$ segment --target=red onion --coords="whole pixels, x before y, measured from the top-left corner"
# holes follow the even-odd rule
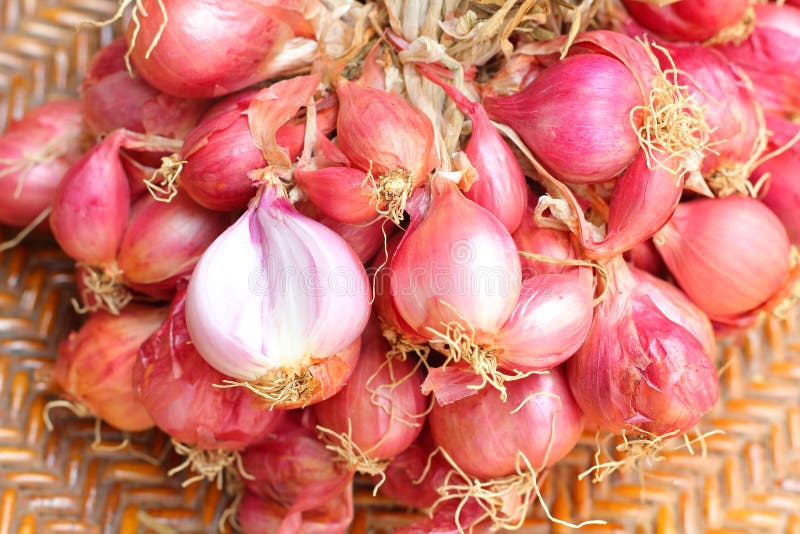
[[[681,0],[662,5],[654,5],[650,2],[639,0],[621,0],[632,17],[640,24],[660,37],[672,41],[700,42],[719,38],[722,42],[730,40],[740,40],[746,36],[752,23],[753,14],[748,11],[750,4],[749,0]]]
[[[695,102],[703,107],[705,120],[709,127],[708,141],[710,149],[703,155],[702,172],[712,190],[720,196],[726,196],[734,192],[747,193],[747,181],[757,159],[765,148],[766,136],[763,114],[754,94],[749,80],[714,49],[701,46],[670,46],[668,50],[677,69],[678,84],[685,86]],[[672,68],[673,64],[661,55],[661,64],[665,71]]]
[[[177,293],[171,305],[167,319],[141,346],[133,373],[133,382],[143,404],[157,426],[180,443],[201,449],[221,449],[237,451],[262,438],[279,423],[284,412],[266,410],[264,404],[241,388],[225,389],[215,387],[227,378],[207,364],[198,353],[191,341],[186,325],[184,308],[185,288]]]
[[[314,406],[318,427],[324,438],[352,470],[373,475],[382,473],[388,462],[411,445],[419,434],[425,419],[427,402],[420,390],[423,378],[419,363],[411,360],[401,360],[387,356],[388,346],[378,329],[376,321],[372,321],[362,335],[361,351],[358,364],[345,387],[335,396]]]
[[[80,87],[82,109],[87,125],[96,135],[104,135],[121,128],[142,133],[178,138],[183,138],[196,124],[207,106],[205,101],[179,98],[162,93],[136,76],[132,77],[126,69],[124,56],[127,50],[125,39],[119,38],[101,49],[93,58]]]
[[[717,47],[731,61],[743,69],[754,85],[758,100],[767,113],[790,116],[800,113],[800,8],[789,6],[777,6],[773,4],[756,4],[754,8],[756,17],[754,30],[747,39],[738,45],[730,43]]]
[[[753,177],[756,182],[768,172],[769,180],[767,189],[760,200],[774,212],[784,225],[793,244],[800,246],[800,218],[797,213],[800,206],[800,178],[797,174],[797,170],[800,166],[800,150],[796,147],[778,154],[760,165],[754,172]],[[769,117],[767,123],[768,129],[775,134],[770,138],[768,147],[770,151],[778,150],[800,132],[800,127],[793,123],[777,118]]]
[[[51,220],[52,231],[61,248],[70,256],[80,262],[92,265],[105,265],[113,263],[126,227],[130,206],[130,189],[127,178],[118,157],[119,149],[125,141],[125,132],[116,132],[107,137],[83,156],[66,174],[55,195]]]
[[[537,473],[561,459],[575,446],[583,428],[583,416],[571,393],[563,372],[554,368],[547,374],[530,376],[507,384],[508,400],[504,402],[496,390],[487,389],[446,406],[435,405],[429,417],[431,433],[436,444],[447,456],[455,471],[447,483],[440,488],[441,502],[449,500],[464,501],[472,498],[482,502],[496,528],[518,528],[524,520],[531,496],[538,491]],[[456,525],[460,519],[456,513]]]
[[[147,137],[123,130],[119,130],[106,137],[72,166],[64,177],[55,194],[50,222],[53,233],[61,248],[82,267],[80,279],[87,291],[80,291],[85,309],[91,311],[101,308],[116,314],[127,302],[130,296],[124,291],[120,291],[121,271],[116,263],[116,258],[128,221],[131,197],[129,184],[119,157],[120,147],[151,149],[157,152],[174,145],[168,139]]]
[[[11,124],[0,137],[0,223],[15,226],[25,226],[31,224],[51,205],[54,194],[65,173],[82,152],[82,121],[78,100],[60,100],[47,103],[28,111],[22,119]]]
[[[520,224],[526,206],[527,188],[523,171],[513,152],[490,121],[486,111],[481,104],[469,101],[465,95],[452,86],[445,83],[422,64],[416,67],[430,79],[439,85],[464,113],[472,120],[472,133],[464,148],[464,152],[477,173],[478,178],[464,194],[468,198],[495,215],[506,227],[510,232],[514,232]]]
[[[301,153],[305,128],[304,123],[297,125],[290,120],[301,106],[305,106],[318,83],[319,77],[309,76],[283,81],[263,90],[246,92],[231,96],[210,109],[196,128],[189,133],[178,156],[185,164],[180,170],[180,184],[197,203],[210,209],[228,211],[245,207],[256,191],[250,173],[269,165],[286,165],[286,160],[293,161]],[[326,133],[333,129],[334,108],[328,107],[326,112],[318,114],[317,128]]]
[[[276,431],[261,443],[248,448],[243,455],[243,469],[251,476],[243,481],[249,493],[261,499],[270,500],[282,506],[285,511],[280,532],[292,533],[298,531],[295,527],[300,521],[313,516],[319,511],[326,510],[332,520],[348,523],[352,520],[352,494],[351,485],[353,473],[345,469],[341,463],[335,461],[335,455],[316,437],[316,433],[301,422],[299,413],[290,414]]]
[[[348,487],[333,499],[317,508],[296,512],[274,501],[260,498],[250,492],[246,492],[240,505],[238,515],[238,520],[241,534],[261,534],[265,533],[290,534],[301,532],[305,534],[343,534],[348,532],[353,519],[353,491]]]
[[[396,311],[412,330],[449,354],[449,361],[468,363],[487,382],[502,390],[503,373],[498,373],[496,361],[483,347],[492,343],[499,330],[511,315],[520,297],[521,269],[517,251],[511,236],[499,220],[483,208],[465,198],[454,184],[437,174],[432,181],[432,200],[427,212],[407,230],[391,261],[391,291]]]
[[[186,0],[167,2],[163,0],[142,0],[136,3],[126,35],[129,44],[132,63],[144,79],[163,92],[183,98],[205,98],[225,95],[263,80],[293,71],[307,64],[315,47],[313,30],[304,16],[305,0],[239,2]]]
[[[484,102],[491,118],[507,124],[516,131],[544,168],[560,180],[582,184],[602,182],[613,178],[629,165],[641,147],[650,168],[659,167],[677,177],[686,169],[696,166],[706,142],[707,125],[703,121],[701,109],[660,69],[649,45],[611,31],[593,31],[577,34],[565,59],[559,61],[567,36],[543,43],[533,43],[528,48],[542,63],[551,65],[517,94],[501,98],[487,97]]]
[[[180,193],[171,203],[167,204],[155,200],[147,194],[134,204],[117,256],[117,265],[123,271],[126,285],[157,298],[169,298],[174,292],[177,279],[188,277],[203,252],[228,226],[228,217],[224,214],[204,209],[196,204],[184,193]]]
[[[398,224],[402,220],[406,202],[415,188],[423,184],[436,163],[433,147],[433,127],[426,115],[393,93],[345,81],[338,86],[339,110],[337,120],[338,155],[334,157],[329,148],[323,163],[316,161],[307,169],[300,168],[294,175],[306,195],[328,216],[350,223],[364,222],[380,214]],[[359,215],[342,218],[344,211],[335,209],[338,202],[347,202],[350,209],[356,209]]]
[[[723,199],[701,199],[681,204],[670,222],[659,232],[654,241],[667,266],[681,287],[695,304],[715,320],[733,319],[761,308],[776,294],[780,292],[787,280],[790,267],[790,245],[786,231],[778,218],[760,202],[748,197],[727,197]]]
[[[167,308],[156,308],[130,304],[118,317],[102,312],[92,315],[77,332],[72,332],[60,346],[54,371],[56,379],[67,397],[78,402],[91,413],[123,431],[140,431],[150,428],[154,424],[134,386],[132,377],[139,347],[158,327],[167,315]]]
[[[642,93],[636,79],[625,65],[614,58],[599,54],[579,54],[565,59],[545,69],[532,83],[516,94],[497,98],[485,98],[485,105],[490,117],[513,128],[544,166],[559,179],[577,183],[601,182],[613,178],[629,164],[639,149],[639,140],[629,118],[633,108],[643,104]]]
[[[370,309],[368,280],[363,267],[351,248],[335,233],[323,225],[299,214],[274,186],[261,190],[260,199],[210,246],[200,259],[190,281],[186,303],[187,324],[193,341],[201,355],[213,367],[264,398],[273,406],[288,407],[304,406],[334,395],[343,385],[353,368],[359,347],[359,336],[366,325]]]
[[[609,285],[605,298],[595,310],[595,317],[587,341],[567,363],[569,383],[576,400],[585,414],[588,428],[616,433],[626,431],[658,437],[686,432],[715,404],[719,391],[717,374],[708,351],[713,348],[709,322],[698,309],[687,315],[693,307],[685,296],[643,273],[635,274],[619,256],[606,264]]]

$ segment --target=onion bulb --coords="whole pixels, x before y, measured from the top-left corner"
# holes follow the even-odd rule
[[[187,326],[197,350],[211,366],[265,399],[273,406],[286,407],[304,406],[330,397],[341,389],[353,369],[359,348],[359,336],[366,325],[370,309],[368,280],[364,268],[350,247],[336,233],[319,223],[299,214],[274,186],[267,186],[245,214],[211,244],[199,261],[191,278],[186,299]]]

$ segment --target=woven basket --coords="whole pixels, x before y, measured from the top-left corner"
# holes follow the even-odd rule
[[[53,411],[54,432],[47,432],[42,421],[45,404],[58,393],[50,374],[58,343],[77,322],[68,303],[73,293],[73,264],[50,241],[36,239],[0,256],[0,534],[64,533],[217,532],[217,520],[227,505],[219,490],[204,483],[182,489],[180,478],[166,475],[179,460],[169,454],[168,438],[156,431],[130,436],[133,450],[112,450],[124,437],[110,428],[102,428],[103,444],[92,447],[96,428],[92,421],[77,419],[63,410]],[[720,348],[720,362],[724,362],[723,395],[715,411],[704,420],[703,429],[722,429],[725,434],[708,437],[706,454],[681,449],[664,454],[663,461],[649,465],[644,471],[617,474],[597,485],[576,476],[592,464],[596,448],[594,436],[586,436],[576,449],[543,477],[542,491],[555,516],[569,520],[606,519],[608,525],[583,527],[586,532],[675,533],[800,533],[800,314],[797,309],[787,320],[768,319],[765,325]],[[0,0],[0,129],[24,110],[58,94],[72,94],[93,52],[119,32],[121,27],[75,29],[81,21],[106,19],[117,10],[114,0]],[[356,486],[356,516],[351,532],[391,532],[415,517],[386,499],[372,497],[370,485],[362,479]],[[549,523],[536,506],[522,532],[565,532],[570,529]],[[147,462],[142,455],[161,459],[160,466]]]

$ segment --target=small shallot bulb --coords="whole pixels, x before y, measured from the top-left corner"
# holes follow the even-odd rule
[[[133,206],[117,258],[117,265],[123,271],[126,285],[157,298],[169,297],[174,291],[177,280],[189,275],[205,249],[227,228],[229,220],[226,214],[208,210],[194,203],[186,194],[181,192],[169,203],[160,202],[147,195],[140,198]]]
[[[298,213],[275,186],[267,186],[248,210],[206,250],[196,267],[189,285],[186,302],[187,326],[197,350],[210,365],[268,401],[272,406],[285,407],[305,406],[332,396],[341,388],[352,370],[359,350],[359,337],[367,322],[370,310],[369,284],[363,265],[341,237],[325,226]]]
[[[137,132],[176,138],[183,138],[196,124],[207,106],[206,101],[180,98],[162,93],[137,76],[133,76],[127,71],[124,58],[128,45],[122,37],[101,49],[93,58],[80,87],[81,103],[84,117],[89,128],[97,135],[104,135],[121,128]]]
[[[735,40],[746,37],[748,29],[743,19],[747,18],[752,24],[752,13],[748,13],[749,0],[682,0],[659,4],[645,0],[621,0],[632,17],[640,24],[658,36],[671,41],[698,42],[706,41],[718,36],[721,41]],[[719,33],[727,29],[730,35]]]
[[[52,231],[61,248],[71,257],[77,261],[92,265],[110,264],[114,261],[126,227],[130,208],[130,186],[118,156],[119,150],[124,141],[124,132],[115,132],[94,147],[69,169],[57,190],[53,203],[53,210],[50,220]]]
[[[35,221],[51,204],[59,184],[71,165],[81,156],[83,127],[79,104],[76,100],[59,100],[44,104],[27,112],[20,120],[12,123],[0,137],[0,223],[13,226],[25,226]]]
[[[412,444],[419,434],[425,421],[427,401],[420,391],[423,378],[419,362],[392,358],[386,355],[389,348],[376,323],[372,320],[362,336],[361,351],[358,364],[345,387],[335,396],[314,406],[318,427],[324,437],[350,467],[366,474],[377,475],[383,472],[388,462]]]
[[[545,168],[558,178],[573,183],[593,183],[609,180],[621,172],[632,160],[639,148],[639,140],[630,119],[632,109],[643,104],[642,93],[636,79],[625,65],[616,59],[602,54],[578,54],[564,59],[547,68],[529,85],[514,95],[486,98],[484,104],[491,118],[513,128]]]
[[[506,227],[510,232],[514,232],[520,224],[526,206],[527,188],[524,173],[513,152],[490,121],[486,111],[480,103],[472,102],[461,92],[454,87],[445,83],[437,76],[422,65],[418,65],[419,70],[443,89],[459,108],[472,121],[472,133],[464,148],[464,152],[477,173],[478,178],[465,192],[465,196],[494,214]]]
[[[348,487],[331,499],[315,508],[298,511],[294,506],[287,506],[270,499],[264,499],[249,491],[245,492],[238,510],[238,522],[241,534],[261,534],[274,532],[280,534],[300,533],[319,534],[344,534],[348,532],[353,521],[353,490]]]
[[[672,219],[654,239],[657,249],[680,286],[694,303],[714,320],[730,319],[758,310],[782,289],[787,280],[790,268],[790,243],[785,229],[778,218],[759,201],[748,197],[733,196],[720,199],[700,199],[680,204]]]
[[[474,395],[445,406],[434,405],[429,418],[430,428],[433,439],[455,471],[446,486],[440,488],[441,495],[465,504],[472,498],[496,509],[490,518],[496,528],[512,528],[526,515],[531,496],[538,491],[537,473],[558,461],[574,448],[583,430],[583,415],[571,393],[563,371],[553,368],[548,374],[530,376],[507,384],[508,399],[504,402],[496,390],[486,388]]]
[[[747,180],[753,169],[753,165],[765,147],[766,133],[760,104],[756,100],[749,80],[721,54],[712,48],[700,46],[681,46],[675,45],[668,48],[672,60],[661,59],[661,65],[665,70],[676,67],[678,83],[684,86],[695,102],[703,107],[704,118],[709,127],[709,148],[703,156],[702,173],[713,192],[719,196],[726,196],[734,192],[747,193]],[[681,5],[685,0],[673,5]]]
[[[211,108],[196,127],[188,134],[178,155],[165,163],[161,170],[163,176],[173,181],[178,173],[180,186],[199,204],[210,209],[228,211],[244,208],[257,191],[250,174],[268,165],[285,164],[282,151],[285,150],[286,161],[294,161],[301,153],[305,129],[305,123],[297,124],[292,120],[300,107],[304,106],[316,88],[319,78],[315,76],[303,76],[279,82],[265,89],[246,91],[226,98]],[[328,107],[317,114],[317,129],[327,133],[334,128],[335,108]]]
[[[718,46],[718,50],[722,52],[729,61],[743,69],[753,84],[759,102],[767,113],[788,117],[800,113],[800,58],[797,53],[800,42],[800,8],[787,5],[780,6],[773,3],[756,3],[753,7],[755,14],[755,23],[752,33],[741,43],[732,42]]]
[[[263,437],[279,422],[284,411],[266,409],[264,403],[241,388],[215,388],[227,378],[207,364],[198,353],[190,339],[185,320],[185,287],[176,294],[169,311],[169,315],[162,325],[141,345],[133,374],[133,382],[143,403],[156,425],[176,440],[187,446],[210,450],[222,449],[234,451],[240,450]]]
[[[308,64],[315,48],[313,30],[304,16],[306,0],[260,0],[256,2],[232,2],[225,0],[186,0],[179,2],[160,0],[142,0],[136,3],[126,34],[131,62],[139,74],[152,85],[166,93],[183,98],[205,98],[222,96],[275,76],[295,70]]]
[[[519,257],[513,240],[505,227],[495,216],[463,196],[454,184],[437,174],[431,183],[432,201],[426,213],[408,229],[391,260],[391,289],[395,310],[413,331],[448,352],[450,361],[467,363],[487,381],[501,389],[503,377],[497,373],[496,363],[483,347],[492,343],[497,333],[511,315],[519,299],[522,276]]]
[[[665,290],[666,284],[657,282],[645,273],[634,274],[620,256],[606,264],[609,285],[605,297],[596,309],[593,323],[587,341],[567,363],[569,385],[585,415],[588,429],[617,433],[627,431],[654,437],[684,433],[693,427],[715,404],[719,393],[717,373],[712,361],[713,338],[708,320],[679,290]]]
[[[352,486],[353,472],[345,467],[317,436],[317,431],[309,427],[309,418],[311,414],[306,411],[289,413],[275,431],[259,443],[248,448],[242,456],[243,471],[251,475],[244,480],[247,491],[261,499],[270,500],[283,506],[289,515],[285,516],[284,521],[298,520],[308,512],[324,509],[330,505],[336,506],[345,516],[352,515]],[[278,532],[298,532],[298,529],[285,529]]]
[[[796,145],[793,149],[779,154],[761,164],[754,173],[752,179],[757,183],[765,174],[769,173],[769,181],[765,191],[761,197],[761,201],[772,210],[781,221],[786,229],[790,239],[794,245],[800,246],[800,217],[797,212],[800,207],[800,175],[796,172],[800,165],[800,153]],[[768,123],[768,129],[775,134],[770,139],[769,150],[777,150],[800,132],[800,127],[794,123],[778,118],[769,118]]]
[[[154,423],[133,384],[133,371],[140,346],[159,326],[167,316],[167,309],[135,305],[129,305],[117,316],[101,312],[91,315],[78,332],[72,332],[66,340],[60,345],[55,367],[55,377],[67,397],[79,403],[92,414],[123,431],[140,431],[152,427]]]
[[[339,196],[354,196],[359,202],[360,220],[349,219],[342,222],[356,223],[370,220],[381,214],[398,224],[402,220],[405,206],[414,189],[424,184],[436,162],[433,146],[433,126],[424,113],[393,93],[359,85],[353,82],[343,82],[337,89],[339,108],[337,120],[337,141],[341,156],[337,158],[338,165],[309,172],[305,179],[299,174],[300,184],[311,200],[323,209],[326,203],[335,202]],[[330,192],[337,187],[348,194],[331,196]],[[341,219],[341,214],[332,211],[324,212],[328,216]],[[346,160],[347,166],[342,166],[342,159]]]

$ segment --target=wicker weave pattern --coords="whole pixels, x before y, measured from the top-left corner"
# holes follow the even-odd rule
[[[212,532],[224,503],[216,489],[201,485],[182,490],[178,479],[166,477],[166,468],[154,466],[141,459],[141,453],[161,458],[168,446],[164,435],[154,432],[132,436],[138,452],[93,450],[94,423],[76,419],[61,409],[53,413],[56,430],[51,434],[44,429],[42,416],[45,404],[56,392],[49,373],[57,344],[74,323],[68,305],[72,281],[71,264],[52,245],[38,243],[0,255],[0,534],[66,532],[148,532],[148,518],[181,532]],[[590,532],[693,533],[776,532],[800,533],[800,338],[798,334],[798,313],[784,321],[770,320],[763,331],[749,332],[741,345],[724,348],[723,399],[704,427],[723,429],[726,435],[709,437],[706,457],[681,450],[666,455],[666,461],[650,466],[644,474],[629,473],[599,485],[575,479],[591,463],[595,445],[591,435],[545,478],[542,489],[556,516],[569,520],[608,519],[609,526],[585,528]],[[72,93],[94,50],[111,40],[120,27],[74,31],[83,20],[108,18],[117,9],[115,0],[0,0],[0,129],[31,106],[51,96]],[[352,532],[391,532],[414,517],[384,499],[372,497],[366,481],[360,481],[356,497],[356,518]],[[566,528],[551,526],[535,509],[523,532],[566,532]],[[121,442],[121,434],[103,428],[104,446]]]

